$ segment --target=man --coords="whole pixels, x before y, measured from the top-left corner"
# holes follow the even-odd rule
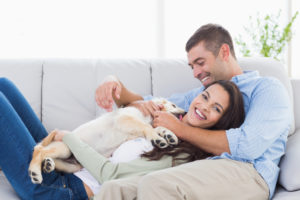
[[[289,103],[289,98],[285,88],[279,81],[273,78],[262,78],[256,71],[243,72],[236,59],[230,34],[220,25],[208,24],[199,28],[187,42],[186,47],[189,64],[193,70],[194,77],[199,79],[204,86],[216,80],[231,80],[238,85],[243,95],[246,115],[246,119],[240,128],[227,130],[207,130],[185,125],[173,116],[160,111],[159,107],[151,102],[141,100],[151,100],[151,96],[143,97],[126,89],[122,83],[113,77],[100,85],[96,92],[96,100],[99,106],[110,111],[114,100],[118,106],[125,105],[136,106],[146,114],[150,114],[154,116],[153,126],[163,126],[174,132],[180,139],[185,140],[214,155],[211,159],[196,161],[149,174],[136,180],[116,180],[104,184],[99,196],[104,198],[125,199],[132,199],[136,197],[143,200],[152,199],[228,199],[232,200],[251,199],[269,199],[273,196],[279,172],[278,163],[284,152],[287,137],[291,124],[291,109]],[[186,110],[192,101],[204,88],[200,87],[183,94],[172,95],[169,99]]]

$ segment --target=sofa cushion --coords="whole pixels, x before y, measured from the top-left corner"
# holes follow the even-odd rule
[[[300,102],[299,104],[300,100],[300,94],[299,90],[300,86],[300,79],[291,79],[291,81],[294,93],[293,92],[294,98],[294,106],[295,122],[295,127],[299,129],[300,129]],[[297,102],[299,103],[296,103]]]
[[[136,59],[103,59],[97,61],[97,66],[96,77],[97,75],[96,84],[96,88],[100,84],[107,75],[116,75],[125,86],[132,91],[143,96],[143,95],[147,95],[152,93],[151,86],[151,72],[150,65],[149,61]],[[101,109],[97,106],[96,115],[98,116],[106,111]]]
[[[195,88],[202,86],[201,82],[193,77],[193,73],[191,67],[187,65],[187,61],[185,60],[173,59],[175,60],[169,59],[159,59],[155,60],[151,60],[152,76],[152,80],[153,96],[160,97],[168,97],[176,93],[183,93]]]
[[[280,165],[279,165],[281,170],[280,172],[279,179],[279,183],[288,191],[300,190],[300,138],[300,129],[297,129],[294,135],[290,136],[287,142],[287,145],[285,154],[281,160]]]
[[[7,200],[19,200],[19,199],[16,193],[6,178],[1,170],[0,171],[0,199]]]
[[[42,67],[43,61],[35,59],[0,59],[0,77],[5,77],[9,79],[15,83],[15,84],[21,91],[26,98],[33,109],[39,118],[41,118],[41,94],[42,72]]]
[[[95,62],[88,60],[57,59],[53,60],[46,60],[44,64],[43,88],[43,93],[42,100],[43,98],[42,111],[42,121],[47,130],[50,131],[56,128],[61,129],[72,130],[80,124],[82,124],[89,120],[92,120],[95,116],[94,92],[96,79],[95,74]]]
[[[295,191],[291,192],[287,191],[283,188],[279,186],[276,189],[276,191],[272,199],[273,200],[299,200],[300,194],[300,189],[299,191]]]
[[[82,124],[93,119],[105,111],[101,109],[96,105],[94,97],[95,91],[97,87],[106,75],[113,74],[119,77],[122,82],[131,90],[135,92],[143,95],[151,93],[151,80],[149,62],[140,60],[119,60],[73,59],[56,59],[54,60],[46,60],[44,64],[43,94],[42,117],[43,123],[48,131],[50,131],[56,128],[61,129],[72,130]]]

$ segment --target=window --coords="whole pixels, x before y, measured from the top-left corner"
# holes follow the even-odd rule
[[[0,58],[36,58],[63,57],[74,58],[78,57],[115,58],[186,58],[185,43],[195,30],[204,24],[212,22],[220,24],[227,28],[234,37],[244,33],[243,26],[247,24],[249,16],[255,16],[258,12],[264,15],[268,13],[277,13],[281,8],[283,24],[287,22],[289,14],[300,10],[300,1],[296,0],[250,0],[246,1],[234,0],[223,1],[219,0],[126,0],[35,0],[10,0],[8,1],[0,1]],[[300,61],[297,57],[297,52],[300,52],[300,37],[300,14],[293,28],[295,33],[290,50],[290,64],[293,76],[300,76]],[[241,56],[236,46],[237,57]],[[292,6],[289,11],[289,2]]]

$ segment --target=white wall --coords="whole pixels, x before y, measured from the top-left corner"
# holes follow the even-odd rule
[[[292,69],[291,72],[293,77],[295,77],[300,78],[300,37],[300,1],[298,0],[292,0],[292,13],[294,13],[299,10],[299,14],[296,20],[297,20],[293,29],[294,34],[292,39],[291,46],[291,65]]]
[[[276,13],[282,8],[282,23],[286,23],[288,18],[287,7],[288,0],[209,0],[87,0],[0,0],[0,58],[65,57],[89,57],[112,58],[186,58],[186,53],[184,49],[186,41],[197,28],[209,22],[221,24],[230,31],[233,37],[244,33],[243,26],[247,25],[249,16],[255,16],[259,11],[262,15]],[[300,41],[300,17],[299,15],[294,28],[295,35],[292,45],[292,68],[293,76],[300,76],[300,62],[297,57]],[[292,0],[293,12],[300,9],[299,0]]]

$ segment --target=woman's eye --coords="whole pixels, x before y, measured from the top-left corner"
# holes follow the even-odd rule
[[[208,97],[204,94],[202,94],[203,99],[208,100]]]
[[[214,107],[215,111],[218,111],[216,112],[221,113],[221,110],[216,106]]]

